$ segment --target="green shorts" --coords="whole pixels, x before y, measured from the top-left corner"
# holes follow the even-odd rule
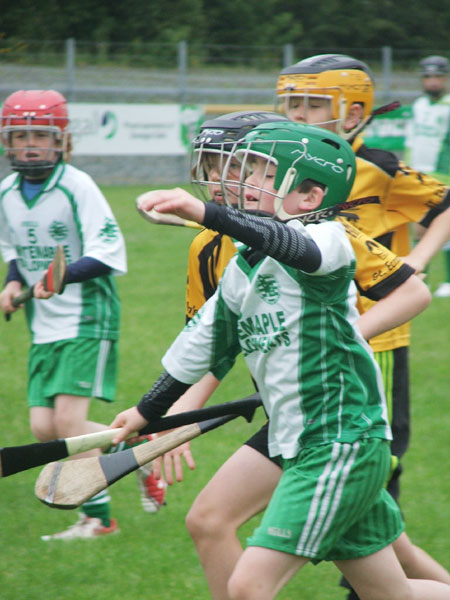
[[[28,406],[53,407],[55,395],[64,394],[86,397],[95,397],[110,402],[114,400],[116,391],[117,369],[117,342],[109,340],[102,340],[82,338],[76,338],[44,344],[35,344],[31,346],[28,363]]]
[[[283,461],[283,474],[259,526],[248,541],[249,546],[259,546],[311,558],[313,562],[352,559],[369,555],[388,545],[400,535],[404,528],[400,511],[396,503],[383,487],[390,468],[390,451],[388,442],[377,439],[370,439],[351,444],[334,443],[303,450],[296,458]]]

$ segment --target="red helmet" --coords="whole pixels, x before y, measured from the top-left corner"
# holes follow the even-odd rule
[[[46,127],[58,128],[61,132],[65,132],[69,123],[67,107],[67,102],[63,95],[54,90],[20,90],[7,97],[2,108],[2,132],[6,133],[5,128],[29,126]]]
[[[68,156],[70,148],[70,136],[68,130],[69,120],[66,100],[63,95],[54,90],[20,90],[7,97],[2,107],[1,122],[1,138],[6,154],[10,161],[12,169],[21,173],[27,178],[40,179],[47,177],[57,162]],[[18,160],[16,149],[12,147],[12,132],[25,131],[30,135],[35,130],[43,130],[53,134],[54,143],[52,148],[48,148],[48,155],[40,160]]]

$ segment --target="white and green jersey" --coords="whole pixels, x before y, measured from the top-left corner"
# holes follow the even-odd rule
[[[448,94],[433,102],[428,95],[421,96],[413,103],[411,119],[408,125],[405,143],[410,152],[409,163],[414,169],[427,173],[437,172],[450,175],[450,94]]]
[[[7,262],[16,259],[18,269],[27,286],[35,284],[43,275],[53,258],[57,245],[63,246],[67,263],[72,263],[84,256],[94,258],[110,267],[113,274],[67,285],[62,295],[55,295],[48,300],[32,300],[26,303],[26,310],[33,343],[45,343],[78,337],[101,339],[117,339],[119,331],[120,306],[113,275],[126,273],[126,255],[123,237],[109,205],[101,192],[90,176],[70,165],[59,163],[44,185],[40,194],[31,201],[26,200],[20,189],[21,176],[12,173],[0,183],[0,241],[3,260]]]
[[[220,379],[230,370],[238,353],[242,352],[256,382],[269,417],[269,451],[272,456],[295,457],[302,448],[333,442],[353,442],[358,439],[372,437],[391,439],[380,373],[370,348],[354,325],[358,316],[355,306],[356,291],[353,281],[355,256],[341,224],[330,222],[305,227],[295,220],[291,224],[312,237],[322,253],[321,267],[311,275],[265,256],[251,267],[243,250],[233,257],[226,268],[217,290],[187,325],[163,357],[163,367],[176,379],[188,384],[196,382],[210,370]]]

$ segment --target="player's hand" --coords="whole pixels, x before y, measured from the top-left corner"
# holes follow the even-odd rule
[[[175,188],[168,190],[157,190],[146,193],[142,199],[138,203],[138,209],[148,211],[155,209],[157,212],[174,214],[182,218],[202,224],[204,219],[205,211],[205,207],[204,202],[195,197],[182,188]]]
[[[195,463],[190,448],[190,443],[186,442],[178,447],[166,453],[162,456],[153,460],[153,473],[156,479],[162,479],[164,470],[164,477],[168,485],[172,485],[174,482],[174,472],[175,474],[175,480],[179,482],[183,481],[183,467],[182,458],[191,471],[195,469]]]
[[[12,304],[12,299],[20,294],[22,287],[20,282],[16,281],[10,281],[0,293],[0,308],[5,314],[9,314],[14,312],[20,309],[23,305],[16,307]]]
[[[47,299],[53,296],[54,292],[49,291],[45,289],[44,284],[42,280],[40,280],[34,285],[33,290],[33,296],[38,299]]]
[[[114,419],[109,428],[123,428],[123,431],[112,440],[112,444],[116,445],[127,438],[131,434],[144,428],[149,423],[139,412],[135,406],[118,414]],[[144,438],[135,437],[128,440],[131,442],[137,441]]]

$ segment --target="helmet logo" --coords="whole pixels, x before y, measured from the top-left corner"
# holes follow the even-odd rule
[[[202,129],[202,134],[206,136],[210,135],[211,136],[215,136],[223,134],[223,130],[221,129],[204,129],[203,131]]]
[[[330,167],[332,171],[339,174],[344,172],[343,168],[336,164],[319,157],[313,155],[308,152],[304,153],[304,158],[308,161],[312,161],[316,164],[320,166],[325,168]],[[303,153],[301,150],[297,149],[293,151],[292,150],[291,154],[299,153]]]

